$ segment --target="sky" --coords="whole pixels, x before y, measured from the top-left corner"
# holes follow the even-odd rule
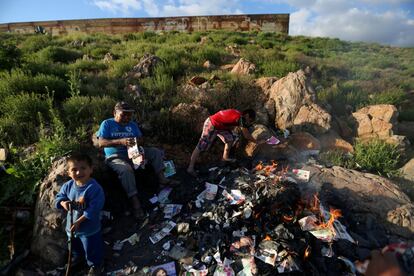
[[[0,23],[74,19],[144,17],[183,16],[237,14],[290,13],[289,35],[297,35],[339,38],[343,40],[356,41],[375,42],[386,45],[406,47],[414,47],[414,0],[275,0],[35,0],[0,0]]]

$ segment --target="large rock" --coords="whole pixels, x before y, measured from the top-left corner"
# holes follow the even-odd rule
[[[327,151],[340,150],[338,151],[353,153],[354,149],[352,145],[348,142],[341,138],[335,131],[332,130],[328,132],[319,136],[318,137],[319,140],[321,145],[321,150],[323,151]]]
[[[241,58],[232,69],[231,72],[231,73],[235,74],[244,75],[248,75],[254,73],[255,69],[256,71],[256,66],[252,63],[242,58]]]
[[[308,131],[313,134],[320,134],[325,133],[331,129],[331,115],[319,106],[316,104],[311,104],[309,105],[305,105],[300,108],[293,122],[293,129],[296,130]]]
[[[405,164],[401,169],[401,176],[406,179],[413,181],[414,181],[414,158],[413,158]]]
[[[369,140],[373,138],[377,138],[396,145],[402,149],[406,148],[409,144],[409,141],[403,136],[394,134],[394,131],[398,131],[398,124],[397,120],[398,114],[396,107],[392,105],[383,104],[381,105],[374,105],[365,107],[351,114],[356,124],[356,136],[362,140]]]
[[[160,58],[154,55],[150,54],[145,54],[140,60],[138,64],[134,66],[132,70],[128,73],[128,78],[133,78],[138,79],[147,77],[151,76],[152,73],[154,69],[159,63],[163,62]]]
[[[302,106],[306,104],[311,105],[315,99],[315,94],[310,84],[306,71],[300,70],[294,73],[290,73],[285,77],[280,79],[271,86],[269,96],[269,101],[273,101],[275,105],[275,110],[276,114],[275,119],[275,126],[281,129],[286,129],[292,127],[297,114]]]
[[[411,223],[407,223],[407,218],[399,220],[395,219],[391,220],[391,213],[404,213],[406,218],[408,213],[399,209],[405,205],[412,206],[409,198],[402,192],[398,186],[386,178],[371,174],[350,170],[335,166],[331,168],[320,168],[308,166],[304,168],[311,171],[311,179],[306,189],[309,189],[311,185],[318,192],[323,192],[324,195],[333,196],[332,200],[336,207],[344,208],[348,214],[352,215],[363,214],[373,214],[379,222],[382,222],[386,229],[395,235],[399,235],[408,238],[412,238],[414,233],[412,231],[413,222],[412,212],[409,219]],[[408,209],[405,206],[404,210]]]
[[[297,158],[298,154],[297,150],[286,142],[283,142],[277,145],[259,144],[261,145],[256,144],[252,142],[248,142],[244,149],[244,155],[245,155],[251,158],[255,161],[260,160],[283,160],[287,159],[294,162]],[[256,139],[266,139],[273,135],[276,136],[274,132],[264,125],[256,124],[251,130],[252,136]]]
[[[300,152],[309,151],[319,151],[321,148],[320,141],[309,133],[305,132],[296,132],[291,135],[288,140],[289,145],[293,146],[294,148]]]
[[[375,138],[386,139],[393,135],[393,126],[396,125],[397,121],[398,112],[395,106],[391,105],[376,105],[364,107],[353,113],[352,112],[352,116],[356,121],[356,133],[358,137],[364,139]]]
[[[31,246],[31,252],[42,260],[44,264],[47,264],[55,267],[63,265],[66,261],[67,243],[67,238],[64,229],[64,224],[65,214],[62,212],[56,209],[54,203],[56,194],[58,193],[63,183],[67,181],[66,170],[65,166],[67,161],[63,158],[54,163],[50,172],[50,173],[40,186],[40,189],[35,208],[35,217],[33,234],[33,238]]]
[[[177,121],[188,126],[188,128],[195,132],[200,133],[202,129],[204,121],[206,120],[209,114],[207,109],[197,104],[181,103],[171,109],[172,118]]]

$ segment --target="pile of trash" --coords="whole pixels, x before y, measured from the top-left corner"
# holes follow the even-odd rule
[[[250,170],[245,168],[215,167],[210,168],[206,180],[188,204],[175,204],[168,199],[171,188],[165,189],[149,200],[155,205],[150,220],[152,230],[148,237],[153,247],[155,256],[164,256],[168,262],[156,266],[139,268],[135,266],[107,273],[110,275],[126,275],[134,273],[145,275],[154,275],[154,271],[163,270],[169,275],[272,275],[280,273],[300,274],[327,274],[331,273],[353,275],[367,268],[355,266],[355,261],[369,257],[369,249],[365,256],[355,250],[358,246],[341,221],[340,210],[328,209],[321,203],[315,194],[303,199],[300,190],[300,185],[305,185],[310,176],[308,171],[297,169],[279,168],[277,164],[260,164]],[[135,244],[146,237],[134,233],[130,238],[118,242]]]

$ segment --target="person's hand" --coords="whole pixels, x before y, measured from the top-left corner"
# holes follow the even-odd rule
[[[77,220],[79,221],[75,221],[72,225],[70,229],[71,232],[75,232],[79,229],[81,222],[82,221]]]
[[[66,211],[70,211],[69,210],[70,201],[61,201],[60,204]]]
[[[133,138],[122,138],[121,140],[121,144],[125,146],[134,146],[135,142],[135,139]]]
[[[394,254],[390,252],[381,253],[381,252],[376,250],[371,252],[371,260],[367,268],[365,275],[370,276],[400,276],[405,275],[400,266]]]

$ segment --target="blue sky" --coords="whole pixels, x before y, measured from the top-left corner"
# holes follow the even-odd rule
[[[230,14],[285,13],[290,13],[290,35],[296,35],[334,37],[346,40],[376,42],[389,45],[400,46],[414,46],[414,0],[275,0],[138,0],[4,0],[0,0],[0,23],[32,21],[98,18],[129,17],[151,17]]]

